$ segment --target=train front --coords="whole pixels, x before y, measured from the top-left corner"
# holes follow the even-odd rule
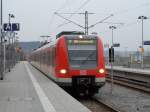
[[[64,44],[65,42],[64,50],[61,50],[61,54],[62,53],[66,51],[66,59],[64,54],[63,56],[64,58],[64,69],[62,69],[60,70],[60,74],[64,74],[67,80],[64,82],[66,82],[72,86],[73,90],[74,90],[78,93],[82,93],[89,94],[93,95],[94,93],[98,92],[99,88],[103,86],[105,83],[105,69],[103,51],[103,46],[101,41],[99,37],[93,36],[76,35],[70,36],[72,35],[66,35],[65,37],[64,35]],[[63,63],[63,61],[60,62]]]

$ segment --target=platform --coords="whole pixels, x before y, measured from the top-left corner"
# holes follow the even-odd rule
[[[140,74],[150,75],[150,70],[146,69],[141,69],[131,68],[127,68],[120,66],[113,66],[113,70],[122,71],[135,73]],[[111,66],[106,66],[106,69],[111,69]]]
[[[40,72],[33,67],[27,62],[19,62],[15,67],[10,73],[6,73],[4,78],[5,79],[0,81],[0,112],[90,112],[90,110],[85,107],[79,102],[71,96],[69,95],[63,90]]]

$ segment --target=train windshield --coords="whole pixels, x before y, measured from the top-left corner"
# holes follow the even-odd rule
[[[97,43],[96,39],[79,39],[81,40],[77,39],[69,39],[67,40],[69,57],[70,66],[73,68],[86,69],[90,68],[88,69],[95,68],[97,65]]]

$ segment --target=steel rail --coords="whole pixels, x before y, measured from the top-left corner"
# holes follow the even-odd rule
[[[149,88],[150,86],[150,71],[148,70],[133,69],[129,68],[116,67],[115,66],[113,70],[114,72],[114,79],[122,81],[124,81],[134,84],[142,86]],[[108,78],[111,71],[111,69],[107,67],[108,74]]]
[[[144,92],[150,93],[150,85],[148,84],[142,83],[144,82],[139,82],[131,80],[127,78],[126,79],[122,77],[123,78],[118,79],[120,78],[115,78],[115,75],[114,77],[114,83],[119,85],[129,87],[134,89],[143,91]],[[110,77],[107,77],[106,81],[107,80],[109,82],[111,82]]]
[[[117,107],[111,103],[103,100],[96,96],[93,96],[92,99],[96,101],[98,103],[100,103],[104,105],[109,108],[115,112],[124,112],[126,111],[122,110],[118,107]]]

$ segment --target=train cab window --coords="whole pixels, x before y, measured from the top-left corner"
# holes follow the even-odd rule
[[[73,39],[75,40],[67,40],[68,48],[69,61],[72,68],[78,68],[82,69],[95,68],[97,65],[97,43],[96,39],[91,39],[77,40]]]

